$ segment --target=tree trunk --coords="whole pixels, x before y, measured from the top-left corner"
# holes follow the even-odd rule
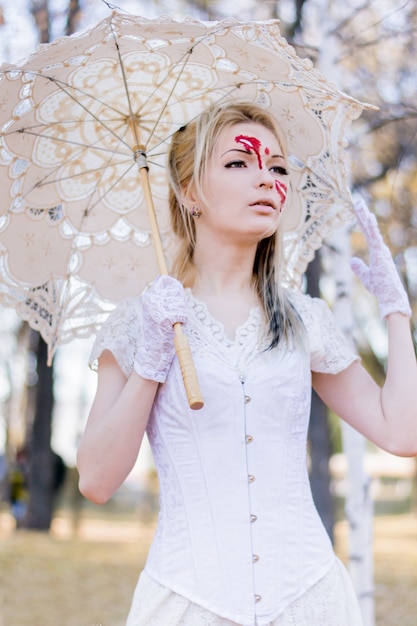
[[[346,496],[345,509],[346,518],[349,524],[349,544],[348,548],[349,570],[359,602],[365,626],[374,626],[375,622],[373,554],[372,550],[373,528],[373,501],[370,489],[371,480],[365,469],[364,464],[367,443],[364,437],[346,423],[342,421],[342,434],[343,446],[348,465],[347,476],[348,492]],[[348,225],[336,231],[328,241],[333,259],[332,272],[336,289],[335,302],[333,308],[337,323],[354,349],[352,331],[354,323],[351,302],[351,272],[348,261],[350,257],[350,241]]]
[[[32,4],[31,11],[36,23],[39,33],[39,39],[40,43],[48,43],[50,40],[50,26],[49,13],[48,0],[32,0]]]
[[[343,446],[348,462],[348,491],[346,499],[345,511],[349,524],[349,569],[360,605],[365,626],[374,626],[375,620],[374,613],[373,580],[372,527],[373,504],[369,487],[370,482],[364,468],[364,456],[367,443],[362,436],[347,425],[342,422]],[[310,9],[310,27],[315,36],[314,43],[318,51],[318,66],[327,78],[338,84],[342,78],[337,67],[337,61],[340,51],[339,41],[337,37],[337,20],[334,13],[335,4],[328,0],[313,0],[306,4]],[[349,341],[353,341],[352,337],[353,317],[350,300],[350,280],[351,272],[348,261],[350,254],[349,232],[347,228],[334,234],[327,242],[333,251],[332,278],[337,292],[333,309],[337,322]]]
[[[29,441],[30,458],[29,463],[29,499],[27,515],[24,524],[26,528],[41,530],[49,530],[52,518],[55,492],[56,472],[56,457],[51,448],[52,415],[54,403],[53,386],[53,368],[47,366],[47,345],[38,333],[36,349],[38,379],[35,396],[34,417],[31,435]]]
[[[49,530],[52,519],[56,491],[63,479],[65,470],[62,460],[51,448],[52,421],[54,403],[53,380],[53,367],[47,367],[47,344],[37,332],[31,330],[37,362],[37,384],[34,393],[33,406],[28,409],[33,415],[31,422],[31,427],[27,438],[29,451],[29,473],[28,478],[29,500],[27,512],[23,525],[27,528],[42,530]],[[50,18],[48,0],[32,0],[32,13],[39,31],[41,43],[48,43],[50,39]],[[76,22],[80,9],[79,0],[69,0],[66,34],[72,34],[76,28]]]
[[[326,406],[313,390],[310,419],[309,432],[310,478],[310,482],[314,501],[320,516],[332,543],[334,539],[334,503],[330,488],[330,480],[329,461],[332,450],[328,420],[328,411]],[[306,272],[307,284],[307,291],[313,297],[320,297],[319,281],[321,272],[320,256],[316,254],[315,258],[309,265]]]
[[[66,30],[65,35],[71,35],[75,33],[77,29],[79,17],[81,12],[80,4],[79,0],[69,0],[68,16],[67,21]]]
[[[309,431],[310,455],[310,482],[314,501],[322,521],[333,544],[334,541],[334,501],[330,489],[330,482],[329,461],[332,451],[328,422],[328,413],[327,408],[316,393],[313,390]]]

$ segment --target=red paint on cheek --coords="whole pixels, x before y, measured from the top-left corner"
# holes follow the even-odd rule
[[[257,157],[259,169],[262,169],[262,161],[260,151],[261,146],[261,142],[255,137],[251,137],[242,135],[235,137],[235,142],[241,144],[249,154],[252,151],[254,151]]]
[[[284,205],[286,200],[288,188],[287,185],[279,180],[275,180],[275,187],[278,194],[280,198],[280,212],[282,212],[283,208]]]

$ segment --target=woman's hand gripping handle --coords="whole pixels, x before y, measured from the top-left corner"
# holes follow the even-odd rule
[[[153,284],[144,294],[142,298],[144,333],[144,343],[138,350],[134,366],[135,371],[144,378],[161,383],[165,382],[170,367],[176,351],[180,364],[189,404],[192,409],[198,409],[204,406],[191,353],[182,325],[187,323],[187,309],[183,285],[177,280],[164,274],[157,278]]]

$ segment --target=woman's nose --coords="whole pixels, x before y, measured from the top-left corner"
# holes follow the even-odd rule
[[[259,170],[259,186],[262,187],[273,188],[275,184],[275,180],[274,178],[267,168],[263,167]]]

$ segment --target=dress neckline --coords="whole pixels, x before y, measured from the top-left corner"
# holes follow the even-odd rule
[[[205,301],[201,300],[195,296],[190,288],[186,288],[185,291],[189,302],[196,314],[196,316],[204,326],[210,328],[213,335],[220,343],[231,346],[232,345],[246,343],[249,336],[254,336],[258,339],[259,331],[264,321],[264,317],[262,309],[260,305],[255,305],[250,309],[246,320],[236,327],[233,339],[228,336],[223,323],[214,317],[211,313]]]

